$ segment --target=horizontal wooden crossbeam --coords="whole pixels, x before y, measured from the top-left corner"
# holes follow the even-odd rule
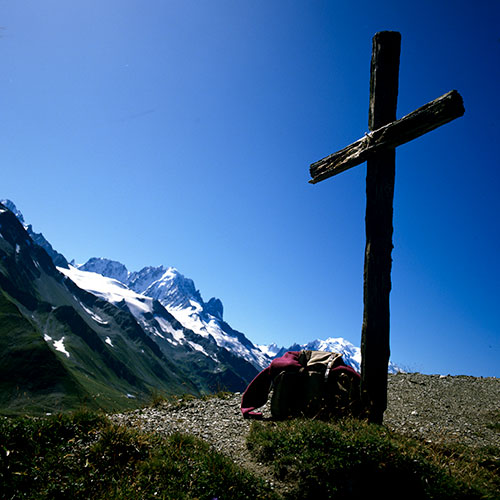
[[[309,183],[314,184],[333,176],[362,163],[375,153],[395,148],[445,124],[463,115],[465,111],[462,97],[455,89],[428,103],[402,118],[386,125],[367,134],[362,138],[341,150],[310,165],[310,174],[312,178]]]

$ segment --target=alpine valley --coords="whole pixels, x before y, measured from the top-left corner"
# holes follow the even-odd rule
[[[220,390],[241,391],[271,359],[240,333],[223,321],[223,308],[220,300],[212,299],[205,303],[191,281],[172,268],[147,268],[135,273],[129,273],[122,264],[103,259],[93,259],[78,268],[68,263],[41,234],[36,234],[11,201],[3,200],[0,205],[0,410],[3,414],[55,412],[84,406],[108,410],[134,407],[149,401],[156,395],[187,394],[201,395]]]
[[[11,201],[3,199],[0,203],[0,414],[30,413],[35,414],[75,409],[84,406],[108,411],[136,407],[151,401],[155,396],[181,394],[203,395],[220,390],[243,391],[251,380],[277,356],[288,350],[301,349],[336,350],[342,353],[346,362],[359,369],[360,350],[343,339],[330,339],[285,349],[274,346],[258,347],[224,321],[222,301],[214,297],[205,303],[193,282],[171,267],[148,267],[132,273],[122,263],[102,258],[92,258],[83,265],[75,265],[55,250],[42,234],[34,232]]]

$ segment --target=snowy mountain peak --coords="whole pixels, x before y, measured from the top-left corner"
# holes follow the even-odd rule
[[[165,304],[172,308],[186,308],[203,309],[204,303],[199,291],[195,287],[193,280],[187,278],[174,268],[170,267],[166,269],[162,268],[151,268],[149,276],[144,276],[142,283],[136,282],[130,285],[136,292],[145,294]],[[158,278],[161,269],[164,272]],[[146,288],[143,287],[150,281]]]
[[[279,353],[284,349],[280,347],[275,343],[272,343],[268,345],[259,345],[257,346],[263,353],[271,358],[271,359],[277,357]]]
[[[147,266],[139,271],[133,272],[129,274],[128,281],[128,286],[139,293],[141,293],[147,289],[151,284],[158,280],[162,278],[162,277],[168,269],[162,266],[156,267],[151,266]]]
[[[214,298],[205,304],[193,281],[180,273],[176,268],[160,266],[156,267],[150,266],[145,267],[139,271],[131,272],[121,263],[110,259],[93,257],[84,264],[77,267],[79,270],[96,273],[119,281],[138,294],[143,294],[159,301],[170,308],[187,309],[210,314],[222,321],[223,308],[222,303],[219,299]]]
[[[126,284],[130,274],[126,267],[119,262],[108,259],[93,257],[84,264],[77,267],[83,271],[98,273],[103,276],[114,279]]]
[[[333,352],[337,352],[341,354],[344,362],[359,372],[361,371],[361,349],[345,339],[340,337],[336,338],[330,337],[324,340],[318,339],[314,340],[306,344],[294,344],[287,348],[280,348],[275,344],[258,346],[261,351],[268,356],[273,357],[281,356],[288,351],[313,350]],[[388,372],[393,373],[402,372],[403,370],[393,363],[389,362]]]
[[[121,282],[130,292],[149,300],[153,299],[157,301],[185,327],[206,339],[212,339],[219,346],[244,359],[260,370],[270,363],[270,358],[254,345],[241,333],[231,328],[223,319],[223,305],[220,299],[213,297],[205,304],[199,291],[195,286],[194,281],[184,276],[175,267],[146,267],[136,272],[129,272],[123,264],[109,259],[92,258],[85,265],[78,266],[78,270],[97,274]],[[70,278],[77,280],[79,285],[95,294],[99,294],[98,290],[91,289],[95,283],[94,279],[87,281],[87,277],[78,274],[73,271]],[[136,309],[136,300],[133,305]]]

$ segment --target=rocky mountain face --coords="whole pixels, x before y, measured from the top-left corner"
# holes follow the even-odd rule
[[[206,393],[221,389],[243,390],[258,371],[257,365],[220,344],[255,347],[242,335],[226,326],[222,320],[222,305],[215,299],[205,304],[190,282],[172,271],[151,268],[138,273],[126,273],[117,265],[111,272],[137,287],[149,287],[155,283],[154,277],[167,275],[190,291],[193,301],[187,309],[182,307],[187,304],[171,286],[168,295],[172,301],[172,310],[181,311],[204,331],[201,335],[186,327],[156,298],[138,293],[121,282],[95,273],[78,269],[59,258],[54,250],[51,256],[44,248],[51,244],[39,235],[43,247],[35,242],[22,218],[16,215],[4,205],[0,203],[0,407],[4,413],[24,411],[41,412],[74,408],[84,405],[109,409],[124,408],[150,399],[152,394]],[[220,335],[218,344],[209,329]],[[160,297],[160,285],[151,288]]]
[[[260,370],[266,367],[270,361],[269,357],[247,339],[244,334],[235,330],[223,320],[223,305],[220,299],[213,297],[206,303],[190,278],[185,277],[176,269],[172,267],[146,267],[137,272],[129,272],[124,265],[118,262],[102,258],[93,258],[79,266],[77,270],[96,273],[119,281],[138,294],[157,300],[184,326],[204,338],[212,338],[219,347],[227,349],[235,355],[244,359]]]
[[[56,266],[68,268],[68,263],[66,259],[62,254],[58,253],[46,239],[42,233],[36,233],[33,229],[31,224],[26,224],[22,214],[11,200],[0,200],[0,204],[12,212],[23,226],[35,244],[37,244],[45,250],[51,258]]]

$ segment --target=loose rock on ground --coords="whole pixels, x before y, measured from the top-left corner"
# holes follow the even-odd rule
[[[400,434],[436,443],[460,443],[470,446],[479,447],[491,445],[500,446],[500,433],[491,425],[500,423],[500,379],[463,376],[444,376],[413,373],[388,375],[388,407],[384,416],[384,425]],[[150,432],[170,434],[176,431],[193,434],[206,440],[218,451],[222,452],[239,464],[272,481],[268,468],[256,462],[245,447],[251,421],[243,419],[240,410],[241,394],[237,393],[219,397],[196,399],[187,398],[163,402],[155,406],[109,416],[114,422]],[[269,405],[262,408],[265,419],[270,417]]]

